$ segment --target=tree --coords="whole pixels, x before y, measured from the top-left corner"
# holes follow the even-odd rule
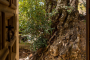
[[[78,31],[78,23],[77,25],[78,21],[78,17],[79,15],[78,8],[78,0],[45,0],[46,2],[46,11],[47,15],[45,16],[49,17],[48,20],[49,21],[50,19],[52,23],[51,28],[55,28],[53,31],[53,36],[54,34],[55,32],[57,36],[54,36],[56,39],[51,39],[55,41],[55,40],[59,40],[57,41],[55,42],[58,42],[60,40],[64,40],[62,39],[58,39],[59,36],[59,38],[62,37],[60,38],[66,37],[64,38],[68,37],[64,34],[68,34],[69,38],[73,41],[74,41],[77,39]],[[49,60],[49,58],[50,55],[51,56],[49,53],[49,55],[48,54],[48,53],[50,49],[49,46],[50,48],[50,45],[45,49],[44,50],[44,54],[43,52],[41,54],[41,51],[43,51],[43,50],[41,50],[38,52],[37,53],[34,57],[33,60],[42,60],[46,57],[47,59],[44,60],[46,60]],[[72,36],[69,36],[69,32],[72,31],[73,31]],[[65,48],[62,54],[62,56],[64,52],[65,52],[68,50],[66,49]],[[61,45],[63,47],[61,48],[66,47],[68,46],[65,46]],[[54,53],[54,51],[53,52],[52,50],[52,55]],[[61,56],[59,52],[61,51],[58,52],[59,54],[59,56]],[[56,55],[57,53],[57,49],[55,52],[56,52]],[[39,53],[42,55],[39,56]],[[56,57],[57,56],[53,56],[51,57]],[[59,48],[61,50],[60,45]],[[48,57],[45,56],[47,56],[47,54],[49,56]],[[49,43],[51,44],[53,43],[50,43],[51,41]],[[67,59],[69,60],[71,58]],[[64,55],[66,56],[67,54]],[[72,39],[73,37],[73,40]]]
[[[33,41],[36,41],[33,43],[34,49],[38,48],[45,47],[47,43],[45,42],[48,40],[46,36],[51,34],[49,33],[52,31],[51,24],[51,20],[48,20],[48,17],[44,16],[46,15],[45,6],[45,1],[43,0],[32,0],[34,1],[30,0],[19,0],[19,22],[20,32],[21,32],[25,34],[30,34]]]
[[[63,30],[63,29],[70,28],[74,27],[74,24],[76,26],[77,25],[79,12],[78,11],[78,0],[46,0],[46,7],[47,5],[46,9],[47,13],[52,13],[53,14],[51,18],[50,18],[52,21],[52,27],[55,27],[56,29],[60,29],[61,33]],[[72,24],[72,26],[69,25]],[[58,25],[57,26],[57,24],[58,24]]]

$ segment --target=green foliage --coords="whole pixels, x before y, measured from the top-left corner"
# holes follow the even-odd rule
[[[85,14],[86,10],[86,1],[84,0],[80,0],[79,4],[78,5],[78,9],[80,13],[81,14]]]
[[[44,36],[51,33],[52,30],[51,25],[51,20],[49,20],[49,17],[44,16],[47,14],[45,10],[45,3],[44,2],[46,1],[42,0],[19,0],[19,32],[21,32],[25,34],[30,34],[31,36],[31,40],[35,41],[34,42],[33,45],[34,43],[33,47],[35,51],[36,48],[40,48],[47,45],[46,44],[47,38],[46,40],[43,36],[42,38],[42,34]]]
[[[40,48],[43,48],[47,46],[47,39],[41,36],[42,37],[40,37],[36,40],[34,41],[33,46],[33,51],[35,51]]]
[[[86,3],[79,3],[78,7],[79,5],[78,9],[85,10],[86,8]]]

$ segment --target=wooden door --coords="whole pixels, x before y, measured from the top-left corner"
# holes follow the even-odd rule
[[[18,28],[17,30],[18,26],[17,28],[18,24],[17,26],[18,18],[17,20],[18,15],[17,11],[18,9],[18,5],[17,7],[18,3],[17,5],[18,0],[0,0],[0,60],[16,60],[20,59],[16,57],[20,54],[16,52],[20,50],[15,50],[19,48],[17,48],[18,46],[18,42],[19,44],[18,39],[18,35],[15,34],[18,34]]]

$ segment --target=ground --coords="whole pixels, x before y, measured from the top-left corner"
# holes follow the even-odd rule
[[[30,43],[25,42],[21,42],[19,45],[19,60],[25,60],[25,59],[29,60],[30,57],[32,57],[32,52],[30,50]]]

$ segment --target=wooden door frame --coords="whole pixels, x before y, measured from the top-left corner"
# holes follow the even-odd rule
[[[90,60],[90,55],[89,57],[90,54],[89,49],[90,51],[90,46],[89,48],[90,44],[90,26],[89,21],[90,23],[89,19],[90,21],[90,0],[86,0],[86,19],[87,17],[86,24],[86,38],[87,36],[86,41],[86,60]]]
[[[17,24],[16,31],[16,40],[17,38],[16,43],[16,48],[17,46],[16,51],[16,60],[19,60],[19,14],[18,16],[19,12],[19,8],[18,10],[19,6],[19,0],[17,0],[16,3],[17,8],[16,9],[16,13],[17,21],[15,22],[17,22],[16,26]]]

